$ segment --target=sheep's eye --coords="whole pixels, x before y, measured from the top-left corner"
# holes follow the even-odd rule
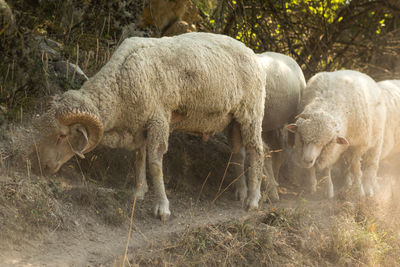
[[[56,142],[57,145],[68,136],[64,134],[60,134],[57,139],[57,144]]]

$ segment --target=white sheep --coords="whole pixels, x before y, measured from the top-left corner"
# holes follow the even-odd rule
[[[100,141],[107,146],[115,148],[119,147],[137,151],[136,164],[136,196],[142,198],[147,191],[146,174],[146,153],[156,195],[154,214],[164,220],[170,215],[169,204],[164,187],[162,167],[162,159],[167,150],[169,133],[173,130],[206,135],[212,135],[223,130],[231,122],[240,133],[241,138],[234,149],[241,149],[244,145],[251,166],[249,173],[249,189],[246,195],[246,206],[250,209],[257,208],[260,197],[260,181],[262,176],[263,152],[261,129],[264,107],[265,89],[265,78],[262,68],[253,51],[240,42],[227,36],[208,33],[189,33],[173,37],[155,38],[141,38],[137,37],[126,39],[115,52],[107,64],[79,90],[71,90],[55,98],[50,108],[37,124],[41,132],[39,153],[42,169],[50,173],[54,173],[75,154],[82,156],[96,147]]]
[[[330,170],[339,157],[343,156],[349,166],[347,182],[354,181],[356,188],[362,196],[365,191],[370,195],[374,194],[373,188],[379,163],[383,140],[386,111],[381,95],[381,91],[378,85],[368,76],[357,71],[343,70],[342,71],[318,73],[310,79],[304,91],[300,106],[301,113],[297,117],[296,123],[287,126],[288,130],[296,133],[295,146],[298,162],[306,168],[316,167],[328,181],[327,193],[329,198],[334,196]]]
[[[377,83],[382,90],[383,98],[385,103],[386,109],[386,119],[384,139],[381,156],[381,160],[388,159],[397,154],[400,153],[400,94],[400,80],[386,80]]]
[[[292,122],[296,114],[302,90],[305,88],[306,84],[303,73],[299,65],[291,57],[278,53],[268,52],[257,55],[259,60],[262,65],[266,80],[266,97],[264,111],[264,116],[262,125],[263,139],[267,146],[274,146],[275,149],[281,148],[279,129],[283,127],[285,123]],[[264,167],[267,180],[266,185],[269,198],[274,201],[279,200],[279,196],[277,190],[277,183],[274,176],[278,174],[279,163],[274,164],[278,166],[273,170],[270,156],[265,158]],[[245,154],[243,149],[238,153],[233,153],[232,159],[235,176],[239,177],[244,171]],[[247,188],[245,175],[243,174],[236,184],[236,197],[242,201],[246,196]],[[232,133],[229,138],[230,143],[234,143],[236,137],[240,135]],[[271,155],[276,163],[281,155],[274,153]]]

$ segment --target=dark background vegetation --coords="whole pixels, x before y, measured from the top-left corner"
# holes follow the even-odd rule
[[[320,1],[302,0],[256,0],[252,1],[240,0],[194,0],[191,4],[197,6],[195,23],[198,31],[207,31],[229,35],[240,40],[257,52],[274,51],[292,56],[301,66],[307,79],[317,72],[344,68],[355,69],[366,73],[378,80],[400,77],[399,55],[400,43],[399,37],[400,15],[400,3],[396,0],[324,0]],[[89,78],[104,64],[124,37],[138,35],[156,35],[154,27],[145,29],[141,20],[142,13],[149,0],[96,0],[79,1],[75,0],[60,1],[44,0],[6,1],[0,0],[0,104],[1,120],[18,120],[38,106],[42,97],[70,89],[78,89],[82,82],[74,80],[69,77],[54,77],[51,62],[59,60],[66,60],[80,66]],[[50,52],[41,47],[43,39],[57,42],[49,46],[54,50]],[[170,0],[171,5],[177,2],[182,0]],[[133,26],[137,31],[126,31]]]

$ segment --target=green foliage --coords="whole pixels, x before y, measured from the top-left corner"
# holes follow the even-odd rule
[[[243,42],[257,52],[274,51],[291,55],[300,63],[307,77],[309,77],[319,71],[343,68],[357,69],[365,71],[371,70],[371,75],[381,79],[392,70],[386,70],[387,66],[382,62],[384,66],[374,67],[377,62],[371,62],[374,54],[396,54],[400,49],[400,45],[390,46],[385,45],[389,37],[399,25],[399,9],[393,9],[391,5],[398,6],[395,1],[378,1],[372,2],[368,0],[353,1],[343,0],[324,0],[320,1],[304,0],[260,1],[249,1],[245,0],[233,1],[224,0],[219,2],[209,19],[210,30],[227,34]]]

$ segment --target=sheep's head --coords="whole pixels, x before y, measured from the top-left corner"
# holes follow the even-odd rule
[[[75,108],[71,109],[65,108],[56,108],[52,107],[35,123],[40,132],[40,140],[38,146],[38,153],[41,169],[44,174],[52,174],[57,172],[62,165],[75,155],[77,155],[83,158],[84,154],[95,148],[100,141],[103,134],[103,126],[98,117],[87,110],[83,108]]]
[[[347,145],[349,144],[345,137],[339,135],[337,125],[334,119],[329,114],[320,112],[322,113],[305,114],[301,114],[296,117],[297,118],[296,123],[287,125],[286,129],[290,132],[295,134],[294,146],[297,156],[297,160],[300,166],[305,168],[309,168],[313,167],[319,157],[323,154],[330,154],[333,148],[335,150],[335,144],[343,145]]]

